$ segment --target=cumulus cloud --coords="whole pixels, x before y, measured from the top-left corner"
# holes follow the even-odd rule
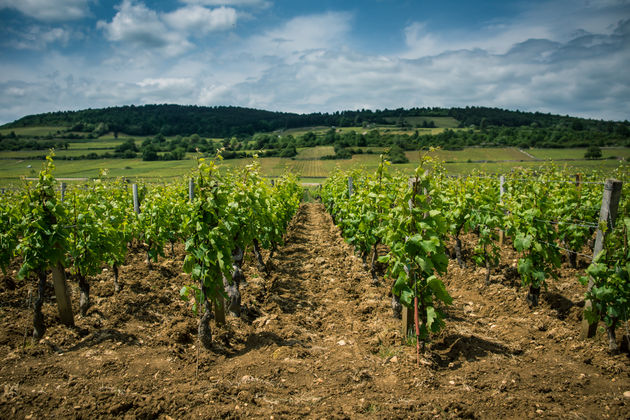
[[[543,39],[530,39],[514,45],[505,53],[497,54],[479,48],[454,50],[412,59],[396,57],[378,57],[339,50],[303,52],[299,61],[281,61],[267,68],[260,77],[231,86],[223,95],[249,106],[305,112],[341,109],[426,106],[465,106],[473,104],[525,110],[560,113],[607,118],[626,119],[630,112],[630,106],[622,98],[630,96],[630,75],[625,71],[630,65],[630,23],[624,21],[608,34],[584,35],[562,43]]]
[[[181,31],[186,31],[193,34],[206,34],[210,32],[229,29],[235,25],[237,21],[237,14],[235,10],[231,8],[221,7],[211,10],[200,6],[193,5],[178,9],[163,16],[164,21],[170,26]]]
[[[266,8],[272,5],[272,1],[262,0],[180,0],[181,2],[189,4],[193,4],[211,6],[230,6],[239,7],[237,6],[249,7]]]
[[[137,4],[130,0],[124,0],[122,4],[118,7],[118,11],[110,23],[99,21],[97,27],[103,30],[106,36],[110,41],[114,41],[127,43],[141,47],[150,48],[161,48],[169,52],[174,53],[178,51],[187,49],[191,46],[186,39],[179,33],[175,31],[170,31],[162,21],[156,12],[148,8],[142,3]]]
[[[27,16],[44,21],[68,21],[80,19],[86,17],[89,13],[88,0],[0,0],[0,8],[9,8],[17,10]]]
[[[159,13],[147,7],[144,3],[131,0],[125,0],[117,7],[118,11],[111,22],[99,21],[96,27],[103,30],[108,40],[146,49],[157,49],[170,56],[179,55],[191,49],[193,45],[188,39],[188,35],[200,35],[215,31],[228,29],[235,25],[237,20],[237,15],[234,9],[223,7],[212,10],[199,6],[187,6],[168,13]]]
[[[0,63],[0,122],[22,115],[59,109],[75,109],[136,103],[175,103],[209,105],[236,105],[295,112],[335,111],[343,109],[428,106],[456,106],[479,105],[610,119],[628,119],[630,104],[630,19],[619,20],[619,16],[602,18],[611,14],[597,8],[592,17],[557,32],[553,24],[540,21],[534,34],[521,23],[495,23],[473,37],[459,37],[443,32],[433,33],[429,23],[414,22],[401,30],[405,41],[386,56],[353,50],[351,46],[353,14],[333,12],[293,18],[283,24],[246,38],[230,38],[230,48],[209,46],[182,56],[175,53],[166,58],[148,58],[139,54],[124,56],[115,54],[107,61],[93,62],[59,54],[41,64],[52,77],[44,78],[32,68],[22,68],[8,60]],[[203,30],[186,12],[157,13],[141,3],[125,0],[113,20],[98,24],[110,40],[159,51],[189,43],[188,37]],[[507,40],[494,40],[500,34],[506,34]],[[181,10],[203,6],[190,4]]]

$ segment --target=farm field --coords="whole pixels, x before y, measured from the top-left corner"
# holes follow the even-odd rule
[[[438,117],[426,116],[419,116],[415,117],[405,117],[404,119],[405,123],[409,124],[414,127],[421,125],[423,122],[430,123],[432,120],[437,128],[449,128],[453,129],[459,127],[460,123],[459,121],[452,117],[444,117],[436,116]],[[390,123],[396,123],[399,119],[395,117],[387,117],[386,120]]]
[[[25,150],[23,151],[4,151],[0,152],[0,159],[34,159],[48,154],[48,150]],[[108,149],[81,148],[81,149],[72,148],[68,150],[61,149],[54,152],[57,157],[73,157],[85,155],[91,153],[95,153],[98,155],[102,155],[108,152],[112,152],[114,148]]]
[[[455,151],[441,149],[429,153],[429,155],[448,163],[453,162],[482,161],[491,161],[512,160],[516,161],[527,160],[533,160],[531,157],[523,153],[516,148],[487,148],[471,147],[463,150]],[[410,162],[418,162],[420,154],[424,154],[426,152],[410,151],[405,152],[405,153]]]
[[[298,151],[298,155],[294,157],[296,160],[309,159],[318,159],[323,156],[330,155],[334,155],[334,146],[315,146],[317,147],[299,148]]]
[[[144,263],[144,249],[135,249],[121,268],[122,293],[114,294],[111,273],[105,270],[92,282],[93,306],[73,330],[59,324],[51,285],[43,309],[49,327],[45,338],[36,346],[23,339],[31,324],[28,283],[16,279],[11,269],[0,284],[0,379],[5,393],[0,397],[0,418],[68,417],[217,418],[311,418],[522,418],[527,417],[628,418],[630,400],[623,393],[630,390],[630,370],[626,354],[609,356],[605,336],[585,341],[578,339],[584,292],[576,278],[579,272],[564,265],[559,276],[541,296],[540,308],[529,310],[511,264],[517,258],[509,248],[502,249],[502,265],[493,273],[490,285],[485,285],[483,269],[461,268],[452,260],[444,281],[455,302],[445,309],[447,327],[431,342],[418,368],[415,361],[415,347],[403,344],[399,321],[391,317],[389,282],[374,284],[370,274],[342,238],[321,204],[303,203],[275,257],[269,276],[259,272],[248,257],[244,268],[247,284],[242,287],[244,309],[240,317],[229,317],[226,327],[214,328],[213,350],[200,350],[196,338],[197,318],[179,295],[180,288],[191,280],[181,270],[184,255],[181,243],[150,271]],[[471,252],[472,241],[464,237],[464,254]],[[76,283],[72,282],[72,303],[78,303]]]
[[[585,148],[573,148],[569,149],[528,149],[524,151],[539,159],[548,159],[552,160],[565,159],[584,159],[584,155],[588,149]],[[601,148],[603,160],[611,157],[624,158],[626,159],[630,157],[630,148],[624,148],[620,147],[616,148]]]
[[[100,169],[107,169],[110,177],[147,177],[152,178],[181,176],[186,174],[196,166],[196,162],[192,160],[146,162],[139,159],[99,159],[95,160],[55,160],[57,177],[84,177],[93,178],[98,177]],[[42,160],[8,160],[0,160],[0,177],[5,181],[14,181],[23,176],[29,177],[35,176],[42,166]]]
[[[60,177],[97,177],[100,169],[108,169],[108,176],[114,177],[151,178],[185,176],[196,166],[195,154],[187,154],[187,159],[178,161],[161,161],[147,162],[137,159],[55,160],[56,174]],[[352,159],[344,160],[318,160],[320,156],[334,153],[332,146],[317,146],[319,147],[299,149],[298,159],[272,157],[260,159],[263,175],[272,177],[279,176],[286,170],[290,170],[304,178],[326,178],[335,167],[345,169],[358,167],[375,170],[378,165],[379,155],[385,148],[371,148],[372,154],[353,155]],[[478,148],[474,147],[458,151],[438,150],[430,154],[446,162],[445,166],[450,173],[459,174],[468,174],[475,170],[497,173],[508,172],[517,168],[534,168],[547,166],[553,163],[543,160],[537,161],[514,148]],[[38,159],[9,159],[13,157],[41,156],[47,151],[26,151],[10,152],[0,152],[0,183],[1,185],[17,181],[23,176],[34,176],[41,167],[42,161]],[[559,161],[552,164],[561,167],[565,167],[573,171],[582,172],[596,170],[611,174],[621,163],[616,159],[581,160]],[[583,156],[583,149],[529,149],[527,152],[541,159],[550,156],[561,159],[557,152],[561,151],[564,156]],[[422,152],[410,151],[405,153],[411,162],[393,165],[394,169],[410,172],[416,167]],[[67,151],[61,150],[56,152],[58,156],[75,156],[92,152],[101,154],[108,150],[71,149]],[[229,168],[241,167],[250,163],[252,159],[232,159],[222,161],[222,167]],[[621,156],[630,157],[630,149],[625,148],[602,149],[604,156]],[[82,146],[90,143],[81,143]],[[477,162],[486,160],[490,162]]]
[[[33,136],[45,136],[51,133],[55,133],[64,130],[68,127],[52,126],[33,126],[31,127],[21,127],[0,129],[0,134],[4,135],[8,135],[13,131],[16,135]]]

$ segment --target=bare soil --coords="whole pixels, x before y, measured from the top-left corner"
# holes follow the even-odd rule
[[[176,246],[174,255],[147,269],[142,251],[133,251],[121,270],[122,292],[114,295],[111,271],[105,271],[92,281],[92,306],[86,317],[77,317],[74,330],[60,325],[51,284],[43,310],[48,328],[44,340],[32,344],[32,310],[29,304],[34,282],[17,281],[14,274],[2,278],[0,291],[0,418],[220,418],[538,418],[630,418],[630,399],[623,394],[630,390],[630,366],[627,354],[609,355],[604,334],[586,342],[578,339],[584,289],[576,280],[580,271],[563,268],[560,279],[541,295],[541,306],[529,310],[514,267],[516,255],[506,248],[502,266],[493,272],[490,285],[485,286],[485,269],[463,268],[451,261],[445,283],[455,302],[445,310],[447,328],[433,340],[416,368],[415,346],[403,343],[399,320],[392,317],[389,279],[374,286],[370,273],[345,242],[320,204],[303,204],[292,222],[284,244],[273,258],[269,276],[259,273],[253,260],[247,260],[244,270],[247,282],[242,288],[244,310],[239,318],[228,317],[227,327],[213,327],[214,349],[201,349],[196,338],[198,319],[177,292],[190,280],[182,271],[183,245]],[[73,304],[78,305],[78,286],[71,281]],[[473,246],[464,238],[464,253]]]

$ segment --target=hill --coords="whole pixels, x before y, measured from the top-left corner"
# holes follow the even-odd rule
[[[165,136],[198,134],[203,137],[222,138],[234,136],[247,136],[259,132],[267,132],[301,127],[324,126],[349,127],[353,126],[364,127],[374,124],[392,125],[410,129],[432,127],[459,128],[515,127],[532,126],[543,128],[566,126],[578,131],[591,130],[614,132],[621,127],[628,131],[629,123],[595,120],[549,114],[515,111],[486,107],[446,108],[425,108],[342,111],[331,113],[319,113],[301,114],[269,111],[229,106],[203,107],[205,106],[159,105],[125,106],[86,110],[53,112],[26,116],[2,127],[4,129],[49,126],[64,127],[73,132],[123,132],[130,135],[141,136],[161,134]]]
[[[139,157],[146,161],[185,159],[197,151],[211,156],[221,147],[224,159],[244,158],[257,154],[262,157],[295,158],[299,149],[320,146],[332,146],[333,154],[324,155],[319,159],[351,159],[353,155],[374,152],[375,148],[391,148],[389,157],[393,163],[407,163],[404,151],[419,150],[438,147],[448,150],[462,150],[469,147],[566,148],[599,148],[607,146],[630,146],[630,123],[587,119],[582,118],[481,107],[451,108],[419,108],[387,110],[365,110],[302,114],[277,112],[237,107],[208,107],[173,105],[145,105],[46,113],[27,116],[0,128],[0,158],[18,159],[40,157],[51,147],[59,151],[57,159],[133,159]]]

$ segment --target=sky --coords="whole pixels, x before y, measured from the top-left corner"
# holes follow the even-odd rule
[[[228,105],[301,113],[384,108],[488,106],[609,120],[630,120],[630,0],[415,0],[153,0],[0,0],[0,124],[36,113],[136,104],[173,103],[211,106]]]

